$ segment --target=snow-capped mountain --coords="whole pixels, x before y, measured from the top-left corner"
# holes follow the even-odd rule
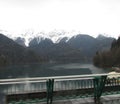
[[[53,42],[54,43],[59,43],[62,39],[62,41],[65,40],[63,41],[68,41],[71,37],[80,33],[81,32],[75,31],[73,31],[67,32],[63,30],[52,30],[54,31],[46,32],[42,31],[40,32],[36,32],[38,33],[31,31],[30,31],[20,34],[16,34],[10,33],[6,31],[2,31],[0,32],[6,35],[6,36],[14,40],[17,40],[19,38],[24,39],[25,45],[28,46],[29,46],[30,41],[34,39],[35,38],[37,38],[38,43],[38,45],[40,41],[47,39],[51,39]]]

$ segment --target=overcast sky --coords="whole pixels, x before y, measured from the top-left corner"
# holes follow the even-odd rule
[[[0,0],[0,30],[4,30],[18,34],[22,33],[24,31],[31,30],[31,29],[37,32],[38,31],[51,31],[55,29],[60,30],[70,31],[74,30],[79,31],[82,33],[89,34],[95,36],[99,34],[107,34],[110,36],[118,37],[120,33],[120,0]]]

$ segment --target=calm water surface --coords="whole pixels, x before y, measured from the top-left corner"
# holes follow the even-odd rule
[[[91,64],[87,64],[73,63],[69,63],[67,64],[35,64],[27,65],[11,66],[3,68],[0,68],[0,77],[1,79],[6,78],[15,78],[30,77],[40,77],[55,76],[59,76],[74,75],[90,74],[106,73],[108,71],[100,68],[98,68]]]

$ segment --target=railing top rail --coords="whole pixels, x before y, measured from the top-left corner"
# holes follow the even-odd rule
[[[64,76],[58,76],[44,77],[38,77],[24,78],[19,78],[5,79],[0,79],[0,82],[2,82],[5,81],[3,82],[8,81],[6,82],[11,81],[22,81],[33,80],[31,81],[36,80],[42,80],[55,79],[66,79],[79,78],[92,77],[98,76],[102,76],[109,75],[105,73],[103,74],[90,74],[82,75],[78,75]]]
[[[0,83],[3,82],[11,82],[14,81],[12,82],[19,81],[31,81],[42,80],[55,79],[66,79],[79,78],[84,78],[93,77],[100,76],[113,75],[120,75],[120,73],[114,74],[102,73],[104,74],[92,74],[78,75],[64,76],[58,76],[44,77],[38,77],[24,78],[19,78],[5,79],[0,79]]]
[[[91,79],[95,77],[102,76],[110,76],[108,75],[114,76],[118,76],[119,75],[120,77],[120,73],[111,74],[105,73],[101,74],[94,74],[82,75],[78,75],[64,76],[60,76],[46,77],[40,77],[26,78],[20,78],[6,79],[1,79],[0,81],[0,85],[9,84],[17,84],[29,82],[30,83],[45,82],[47,81],[45,80],[52,79],[53,79],[57,81],[71,80],[86,79]]]

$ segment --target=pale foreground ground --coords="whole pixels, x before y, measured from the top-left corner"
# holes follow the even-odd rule
[[[97,104],[99,103],[95,103],[93,98],[79,98],[77,99],[70,99],[55,101],[53,101],[53,104]],[[106,96],[102,96],[101,99],[101,103],[98,104],[120,104],[120,95],[108,95]],[[39,103],[42,104],[47,104],[45,103]]]

